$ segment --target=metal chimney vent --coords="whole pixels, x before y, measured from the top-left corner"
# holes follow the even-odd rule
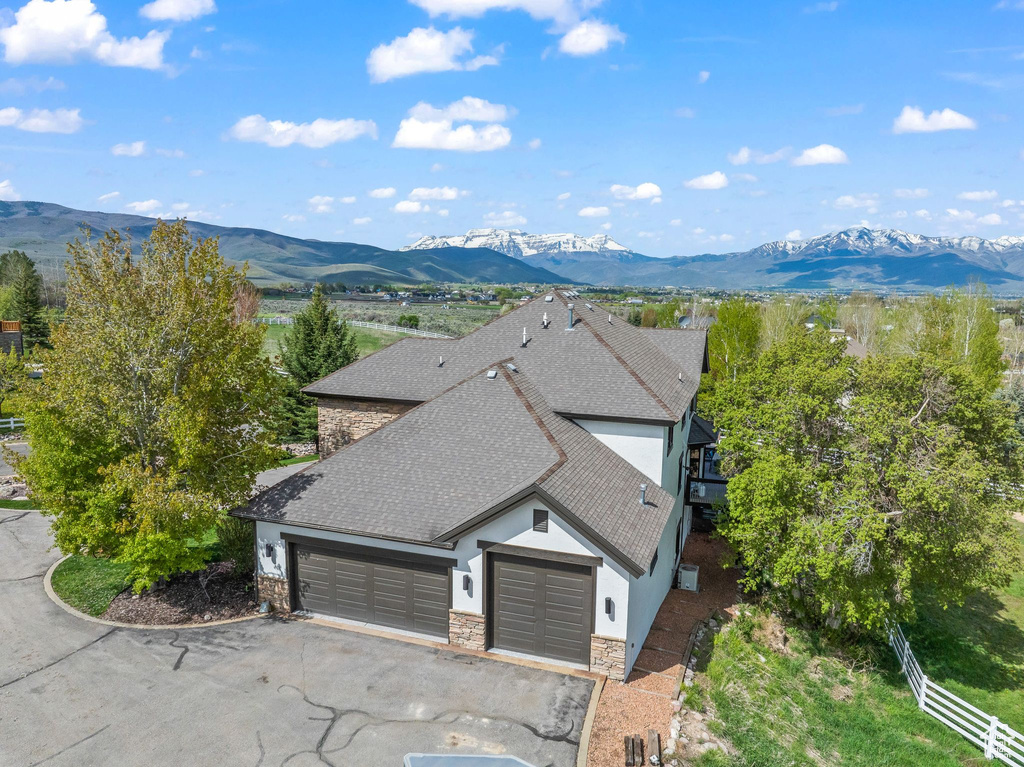
[[[568,325],[567,329],[572,331],[574,324],[574,304],[572,303],[567,304],[568,312]]]
[[[640,505],[646,505],[646,498],[647,484],[643,482],[640,486],[641,491],[640,500]]]

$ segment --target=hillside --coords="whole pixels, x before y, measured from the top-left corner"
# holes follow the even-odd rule
[[[201,237],[219,236],[222,255],[231,263],[249,262],[249,275],[256,282],[262,284],[309,281],[340,281],[352,284],[390,283],[400,285],[412,285],[427,281],[502,283],[506,282],[565,283],[565,279],[542,268],[485,248],[441,247],[427,253],[393,251],[362,244],[299,239],[259,229],[227,227],[189,221],[189,230]],[[0,250],[17,249],[25,251],[44,268],[58,266],[66,259],[66,243],[81,235],[80,226],[86,223],[96,234],[109,229],[129,230],[135,240],[141,240],[151,232],[157,220],[141,216],[77,210],[43,202],[0,202]]]

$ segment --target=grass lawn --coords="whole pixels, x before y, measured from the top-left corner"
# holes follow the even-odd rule
[[[349,328],[355,336],[361,358],[402,338],[405,334],[356,327]],[[265,353],[272,359],[280,354],[279,343],[291,329],[291,325],[267,325],[263,348]]]
[[[869,670],[853,670],[826,649],[817,646],[813,636],[791,628],[785,654],[770,650],[763,629],[766,617],[754,617],[754,631],[745,636],[735,621],[717,637],[705,677],[697,677],[706,697],[712,702],[717,718],[709,721],[709,730],[732,743],[739,755],[729,757],[711,751],[694,762],[701,767],[755,765],[759,767],[782,765],[817,767],[824,764],[863,767],[894,767],[906,765],[928,765],[932,767],[954,767],[982,754],[959,735],[917,709],[917,704],[886,647],[869,648],[875,665]],[[702,695],[690,693],[688,703]]]
[[[969,598],[963,606],[944,610],[936,604],[926,602],[916,623],[903,628],[924,673],[934,682],[1019,731],[1024,733],[1024,562],[1019,562],[1014,579],[1006,589],[980,592]],[[1020,546],[1020,555],[1024,558],[1024,525],[1014,522]]]
[[[287,466],[302,463],[316,461],[319,456],[315,454],[308,456],[295,456],[283,459],[279,461],[278,466]]]
[[[15,500],[13,499],[4,499],[0,501],[0,509],[25,510],[38,510],[39,507],[34,500],[30,499]]]
[[[126,587],[125,578],[129,570],[128,566],[116,563],[107,559],[77,555],[72,555],[60,564],[54,572],[52,578],[52,585],[55,592],[63,601],[82,612],[94,616],[98,616],[105,612],[112,599]]]

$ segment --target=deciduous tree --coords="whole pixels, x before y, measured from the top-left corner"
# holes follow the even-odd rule
[[[203,549],[188,543],[199,540],[233,507],[248,499],[257,472],[274,464],[276,451],[264,427],[277,382],[262,349],[263,327],[239,318],[237,300],[245,273],[223,264],[216,239],[191,240],[184,220],[173,224],[159,223],[134,254],[131,240],[112,230],[99,240],[71,243],[65,320],[55,328],[42,383],[30,399],[26,417],[31,453],[15,461],[52,523],[57,546],[65,553],[86,552],[108,556],[131,566],[130,577],[137,591],[174,572],[203,568]]]

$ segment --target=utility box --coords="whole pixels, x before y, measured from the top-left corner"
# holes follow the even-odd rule
[[[685,564],[681,564],[677,570],[676,585],[677,588],[694,592],[698,592],[698,579],[699,567],[695,565]]]

